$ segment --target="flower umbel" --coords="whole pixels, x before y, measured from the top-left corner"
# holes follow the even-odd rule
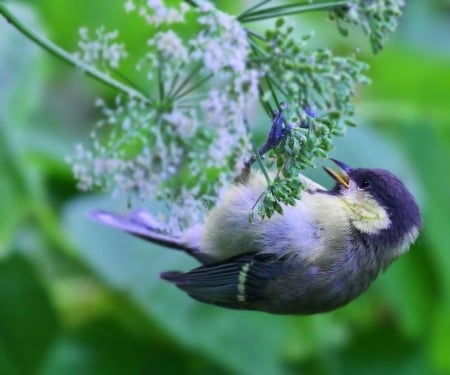
[[[186,209],[171,210],[170,222],[172,230],[191,225],[203,215],[213,198],[218,195],[222,187],[230,183],[236,175],[235,163],[250,152],[249,139],[244,121],[248,108],[254,104],[258,97],[258,83],[259,73],[246,63],[250,49],[246,37],[246,32],[236,20],[207,3],[188,10],[185,3],[169,8],[161,1],[150,1],[139,6],[134,2],[127,1],[127,11],[137,10],[145,22],[156,29],[142,52],[137,68],[146,78],[149,87],[157,87],[155,95],[150,97],[151,105],[145,104],[132,97],[118,96],[112,107],[99,100],[98,104],[103,116],[92,133],[90,146],[78,146],[76,154],[72,157],[73,169],[81,189],[98,188],[113,192],[114,196],[131,196],[141,200],[158,199]],[[106,34],[103,29],[97,33],[99,40],[87,41],[87,31],[82,31],[84,57],[94,63],[107,61],[96,46],[103,46]],[[183,21],[187,13],[196,17],[197,31],[188,37],[182,36],[174,29],[162,29],[161,26]],[[112,60],[106,67],[116,67]],[[106,130],[107,139],[102,138]]]
[[[362,25],[376,50],[380,48],[388,32],[392,31],[402,4],[402,0],[338,0],[326,2],[317,1],[262,8],[268,1],[262,2],[235,17],[220,11],[209,1],[168,2],[160,0],[127,0],[124,5],[125,12],[137,14],[149,31],[149,38],[138,55],[133,53],[137,73],[141,76],[138,85],[121,76],[135,91],[134,95],[119,95],[112,104],[99,99],[97,103],[102,115],[91,135],[89,145],[79,145],[74,156],[70,160],[82,190],[100,189],[141,201],[158,199],[172,208],[165,221],[174,232],[197,223],[216,200],[223,188],[233,182],[253,149],[247,121],[258,99],[271,118],[282,102],[287,102],[288,112],[283,114],[289,130],[283,140],[267,154],[264,163],[259,159],[261,169],[274,169],[276,177],[272,180],[267,176],[268,190],[255,205],[261,218],[282,211],[282,204],[294,204],[301,192],[298,174],[303,167],[314,165],[315,157],[326,157],[332,146],[332,137],[342,134],[346,125],[352,125],[353,108],[351,101],[358,85],[369,82],[363,73],[367,67],[353,56],[339,57],[327,49],[310,50],[307,45],[310,34],[300,38],[294,36],[293,28],[278,19],[275,27],[260,35],[244,27],[245,23],[312,10],[327,10],[338,20]],[[80,58],[110,75],[119,75],[120,62],[128,56],[124,44],[117,42],[120,34],[100,28],[91,40],[87,29],[80,30]],[[185,24],[192,23],[191,32],[186,32]]]

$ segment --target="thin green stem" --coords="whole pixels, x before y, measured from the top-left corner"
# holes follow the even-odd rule
[[[180,71],[182,70],[184,63],[179,67],[179,68],[171,81],[167,91],[167,97],[170,98],[172,97],[173,93],[174,90],[177,84],[180,77]]]
[[[119,70],[112,68],[111,70],[113,74],[120,78],[121,80],[125,82],[130,86],[143,95],[147,97],[149,101],[153,104],[154,102],[154,100],[149,97],[145,94],[145,90],[141,87],[135,82],[134,82],[129,78],[121,72]]]
[[[179,96],[180,92],[182,92],[191,79],[196,76],[199,71],[201,70],[202,66],[199,62],[192,70],[184,79],[179,86],[175,88],[175,84],[173,89],[172,87],[169,92],[168,96],[171,100],[174,98]]]
[[[271,180],[263,161],[259,152],[257,148],[255,147],[253,145],[256,158],[256,160],[265,178],[268,185],[272,184],[271,183]]]
[[[202,78],[190,87],[185,90],[184,91],[177,94],[174,98],[174,100],[177,100],[185,96],[196,89],[202,85],[207,81],[212,78],[214,74],[212,73],[211,73],[206,76]]]
[[[253,6],[250,7],[237,16],[236,19],[239,20],[243,17],[251,13],[262,6],[270,2],[272,0],[263,0]]]
[[[299,4],[293,4],[282,6],[268,8],[249,14],[239,20],[243,23],[252,22],[262,20],[289,15],[297,14],[314,11],[325,10],[330,10],[347,5],[350,2],[346,1],[338,1],[334,2],[330,2],[317,4],[306,4],[303,2]]]
[[[183,1],[190,5],[194,7],[197,7],[198,5],[195,1],[191,0],[185,0]]]
[[[265,178],[268,185],[272,184],[271,183],[271,180],[263,161],[261,157],[258,149],[254,144],[252,141],[252,146],[255,157],[258,164]],[[244,123],[248,133],[250,128],[246,118],[244,118]],[[254,160],[254,159],[251,158],[249,164],[246,166],[250,167]],[[251,209],[253,210],[255,206]],[[259,200],[258,198],[257,203]]]
[[[248,37],[253,37],[258,39],[262,41],[266,41],[266,38],[262,35],[251,30],[247,29],[245,29],[247,33],[250,36]]]
[[[159,99],[160,103],[163,103],[165,99],[165,87],[164,82],[162,76],[162,61],[160,53],[158,51],[158,59],[157,78],[158,87]]]
[[[180,77],[181,73],[185,67],[186,66],[186,62],[184,61],[180,63],[178,68],[173,78],[170,83],[168,90],[167,97],[169,98],[174,97],[172,96],[176,94],[176,88],[178,84]],[[192,46],[189,51],[189,55],[192,51]]]
[[[279,109],[280,107],[279,101],[277,97],[276,93],[271,81],[269,80],[267,76],[265,76],[264,79],[271,93],[273,99],[277,108]]]
[[[27,38],[38,45],[57,58],[77,68],[78,68],[89,76],[106,85],[127,95],[138,99],[148,104],[152,104],[152,100],[140,92],[114,79],[106,74],[87,64],[78,58],[69,53],[52,42],[29,28],[16,18],[7,8],[4,4],[0,3],[0,14],[14,27]]]
[[[266,76],[266,80],[271,83],[271,85],[275,86],[276,90],[277,88],[279,92],[286,97],[288,96],[288,95],[285,89],[282,87],[280,85],[276,80],[269,76]]]
[[[266,191],[264,190],[258,197],[254,204],[253,205],[250,211],[253,212],[256,207],[263,197]]]
[[[315,7],[320,6],[324,4],[336,4],[342,2],[343,0],[321,0],[317,1],[304,1],[293,3],[275,6],[267,8],[256,10],[246,15],[249,17],[265,14],[273,14],[290,10],[297,8],[302,8],[308,6],[308,7],[312,6]],[[345,0],[348,3],[349,0]]]
[[[270,56],[260,45],[256,40],[249,38],[250,46],[255,55],[261,56],[263,58],[270,58]]]
[[[263,88],[262,88],[261,84],[258,84],[259,98],[260,103],[269,118],[272,118],[273,114],[273,111],[269,103],[266,101],[262,99],[264,92]]]

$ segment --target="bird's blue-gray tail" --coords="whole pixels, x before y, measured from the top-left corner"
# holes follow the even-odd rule
[[[173,249],[180,250],[188,254],[196,259],[203,264],[211,263],[214,259],[210,256],[202,252],[198,245],[187,241],[181,236],[170,235],[154,217],[144,210],[139,209],[131,212],[128,216],[124,216],[111,212],[99,210],[90,213],[91,218],[100,223],[119,229],[150,242]]]

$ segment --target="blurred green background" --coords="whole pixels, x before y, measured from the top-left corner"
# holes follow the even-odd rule
[[[315,43],[329,46],[342,54],[361,45],[361,57],[372,65],[368,75],[374,83],[361,89],[356,101],[358,121],[361,125],[336,142],[335,156],[355,166],[376,166],[390,169],[400,176],[417,196],[423,211],[424,227],[417,244],[374,283],[368,292],[344,308],[328,314],[304,317],[271,316],[263,313],[231,311],[197,303],[158,277],[160,271],[171,269],[187,270],[195,264],[184,255],[148,244],[88,221],[86,213],[95,208],[114,208],[125,212],[127,203],[115,201],[106,196],[79,193],[64,158],[73,152],[75,143],[84,140],[97,117],[93,103],[98,94],[112,99],[115,93],[50,56],[27,40],[0,17],[0,304],[0,374],[260,374],[450,374],[450,2],[446,0],[409,1],[399,29],[379,56],[372,56],[367,41],[358,31],[349,38],[338,37],[335,25],[323,20],[324,14],[293,18],[299,25],[299,32],[316,29]],[[121,27],[131,48],[139,48],[146,35],[123,12],[122,1],[112,2],[105,0],[68,2],[56,0],[31,0],[11,4],[11,10],[26,24],[71,51],[75,50],[80,26]],[[322,170],[316,169],[310,175],[329,185]],[[236,11],[239,4],[222,1],[223,9]],[[267,119],[263,118],[256,134],[263,137]]]

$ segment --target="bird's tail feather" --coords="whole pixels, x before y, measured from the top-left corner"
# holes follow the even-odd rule
[[[134,211],[128,216],[122,216],[111,212],[98,210],[90,213],[90,217],[94,220],[101,223],[124,231],[150,242],[170,248],[183,251],[190,255],[203,264],[208,263],[214,260],[209,255],[202,253],[200,249],[189,244],[184,241],[182,236],[176,236],[164,232],[164,228],[154,217],[144,210],[138,210]]]
[[[185,292],[193,298],[199,301],[234,309],[252,309],[252,301],[260,299],[260,290],[263,286],[260,279],[257,276],[249,274],[250,268],[254,261],[254,254],[250,253],[196,268],[186,273],[175,271],[164,272],[160,274],[161,278],[172,283]],[[254,280],[257,277],[257,284],[256,286]],[[246,279],[250,276],[250,280]]]

